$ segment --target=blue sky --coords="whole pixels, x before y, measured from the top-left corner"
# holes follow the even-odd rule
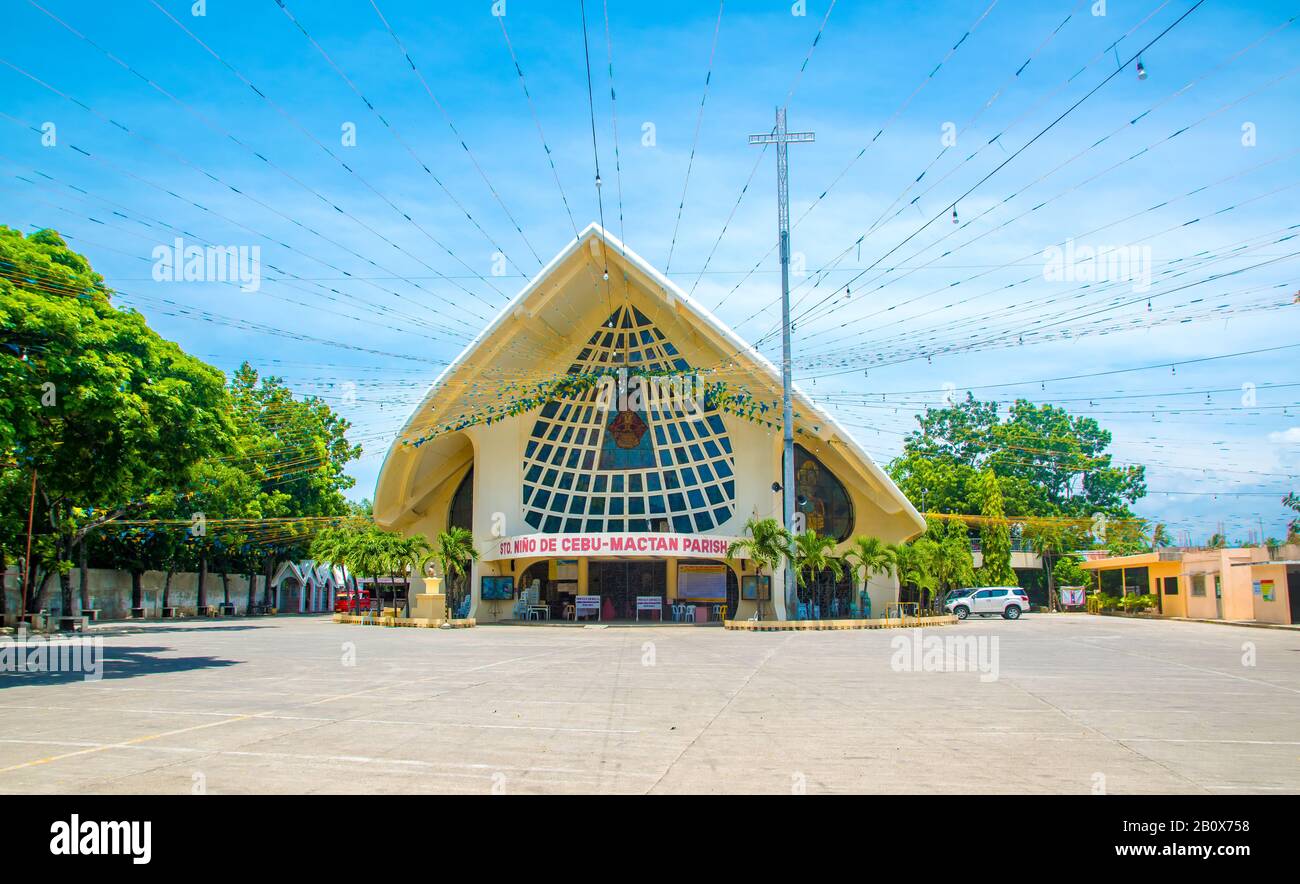
[[[736,206],[760,154],[745,137],[771,128],[774,107],[788,99],[791,129],[816,131],[816,142],[790,148],[795,259],[796,374],[883,463],[896,453],[918,410],[972,387],[983,398],[1058,401],[1113,430],[1118,461],[1147,463],[1151,493],[1136,510],[1200,541],[1222,525],[1231,537],[1284,533],[1283,496],[1300,468],[1300,385],[1297,340],[1295,204],[1300,168],[1300,32],[1294,4],[1205,2],[1166,32],[1195,2],[1083,2],[835,3],[758,2],[713,2],[607,3],[589,0],[586,10],[605,224],[768,353],[776,353],[775,171],[770,150]],[[574,235],[565,201],[578,228],[599,218],[580,3],[506,0],[504,21],[533,101],[526,102],[492,2],[375,1],[434,93],[429,97],[368,0],[285,3],[330,59],[326,60],[273,0],[208,0],[205,16],[171,0],[125,0],[114,4],[39,0],[65,27],[25,0],[7,0],[0,61],[0,224],[58,228],[161,333],[228,371],[245,359],[337,404],[365,446],[355,496],[369,496],[388,441],[439,369],[498,306]],[[263,264],[300,277],[250,294],[219,284],[152,280],[152,248],[174,238],[162,221],[209,243],[261,246]],[[1151,289],[1044,279],[1045,249],[1072,238],[1082,247],[1150,248]],[[1140,80],[1132,64],[1087,95],[1151,40]],[[611,44],[619,147],[616,173],[608,60]],[[232,317],[259,328],[223,326],[182,309]],[[533,108],[552,152],[563,199],[540,143]],[[677,216],[698,119],[700,128],[679,225]],[[498,247],[509,259],[507,276],[490,275]],[[699,113],[716,27],[717,42],[703,111]],[[53,147],[29,128],[54,124]],[[346,123],[356,125],[356,146],[341,143]]]

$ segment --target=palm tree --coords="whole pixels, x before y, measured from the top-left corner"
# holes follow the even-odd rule
[[[448,618],[450,619],[462,601],[465,593],[459,591],[453,596],[450,590],[454,579],[467,575],[471,563],[478,560],[479,554],[473,543],[472,533],[467,529],[457,526],[452,526],[438,534],[432,549],[420,564],[421,571],[430,560],[436,564],[441,577],[447,582],[447,588],[443,590],[448,594]]]
[[[915,586],[918,591],[918,602],[924,601],[924,594],[926,590],[934,591],[937,581],[934,571],[934,561],[938,552],[938,544],[930,538],[923,536],[912,542],[899,545],[895,547],[898,577],[901,584]]]
[[[833,538],[819,534],[813,529],[808,529],[794,536],[795,572],[798,585],[805,588],[807,576],[810,572],[818,582],[809,599],[814,603],[813,611],[819,610],[826,601],[820,577],[823,572],[829,570],[837,580],[844,574],[843,562],[834,553],[837,543]]]
[[[873,574],[890,574],[897,565],[897,555],[896,548],[883,542],[879,538],[866,536],[857,536],[843,558],[849,563],[855,573],[861,576],[863,587],[862,594],[868,601],[868,611],[870,597],[866,591],[866,585]]]
[[[789,532],[773,518],[760,519],[751,517],[745,525],[745,531],[749,536],[736,540],[729,545],[725,556],[730,562],[738,558],[747,558],[753,563],[756,575],[762,575],[765,568],[771,576],[782,561],[789,561],[791,554],[792,538]],[[761,599],[758,599],[758,610],[760,618],[762,611]]]
[[[1155,550],[1172,545],[1172,539],[1164,523],[1156,523],[1152,530],[1150,538],[1150,544],[1153,550]]]
[[[1042,523],[1029,526],[1026,532],[1032,549],[1040,558],[1042,569],[1046,575],[1049,610],[1057,609],[1057,603],[1053,571],[1055,564],[1067,550],[1069,544],[1065,533],[1059,525],[1051,523]]]
[[[315,561],[329,563],[342,569],[345,582],[350,574],[354,579],[356,573],[352,558],[353,545],[351,539],[353,531],[339,526],[328,526],[317,532],[310,545],[310,554]],[[356,613],[358,596],[352,595],[351,613]],[[269,593],[270,580],[268,579],[267,588]]]
[[[393,575],[398,568],[405,568],[403,543],[406,539],[397,534],[386,531],[371,523],[355,523],[322,529],[311,544],[311,554],[318,560],[342,566],[356,578],[367,578],[375,581],[382,575]],[[376,591],[372,596],[372,601],[377,595]]]
[[[379,591],[378,578],[387,572],[391,551],[381,529],[372,525],[366,525],[363,529],[352,531],[349,536],[350,548],[347,552],[352,569],[358,578],[366,578],[372,581],[371,603],[380,602],[379,607],[383,608]]]
[[[401,537],[393,534],[387,541],[388,547],[388,566],[390,574],[394,579],[401,575],[408,575],[408,587],[405,599],[405,614],[409,618],[410,608],[409,574],[422,569],[430,554],[429,543],[421,536]]]

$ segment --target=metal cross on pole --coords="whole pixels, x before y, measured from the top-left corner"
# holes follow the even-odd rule
[[[779,247],[782,295],[782,313],[783,457],[782,475],[783,507],[783,524],[787,531],[794,532],[794,509],[795,505],[793,424],[792,409],[790,294],[789,280],[790,241],[787,145],[792,142],[814,142],[814,132],[788,132],[786,128],[786,109],[779,106],[776,110],[776,125],[770,133],[749,135],[749,144],[776,144],[777,155]],[[792,564],[786,563],[784,587],[787,609],[795,598],[795,576]],[[790,551],[793,561],[793,547]]]

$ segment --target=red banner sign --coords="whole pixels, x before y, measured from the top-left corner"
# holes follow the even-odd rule
[[[739,538],[726,536],[665,533],[593,533],[589,534],[534,534],[493,540],[483,556],[483,560],[491,560],[537,556],[590,557],[613,556],[723,559],[729,546]],[[735,558],[746,558],[740,554]]]

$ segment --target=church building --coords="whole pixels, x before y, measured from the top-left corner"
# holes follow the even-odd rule
[[[781,371],[659,271],[594,223],[544,267],[439,376],[394,441],[380,470],[373,513],[380,526],[433,539],[450,525],[470,530],[479,556],[466,579],[446,588],[453,613],[486,622],[511,619],[672,620],[877,616],[898,596],[893,576],[812,575],[795,598],[784,598],[782,571],[758,574],[747,559],[725,555],[751,519],[781,518]],[[847,547],[859,535],[894,543],[916,536],[926,527],[923,518],[852,436],[801,390],[795,389],[797,522]]]

